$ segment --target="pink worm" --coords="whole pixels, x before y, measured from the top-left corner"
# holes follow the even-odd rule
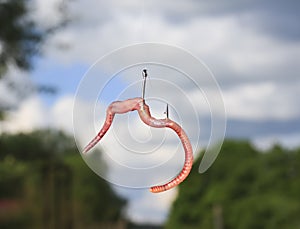
[[[185,132],[177,123],[173,121],[168,118],[164,119],[156,119],[151,116],[150,112],[149,107],[142,98],[135,98],[122,101],[116,101],[110,104],[108,108],[105,122],[102,128],[94,139],[84,148],[83,153],[87,152],[101,140],[110,127],[112,123],[115,114],[121,114],[136,110],[137,110],[140,117],[143,122],[148,125],[152,127],[159,128],[170,128],[176,132],[180,139],[182,143],[185,153],[185,161],[182,169],[180,173],[172,180],[165,184],[151,187],[150,191],[154,193],[162,192],[170,189],[176,186],[182,182],[188,175],[192,167],[193,161],[193,153],[191,144]]]

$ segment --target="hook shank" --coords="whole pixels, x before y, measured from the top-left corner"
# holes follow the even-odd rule
[[[143,72],[143,81],[142,96],[143,101],[145,97],[146,82],[146,79],[148,75],[147,72],[146,68],[145,70],[144,68],[142,74]]]

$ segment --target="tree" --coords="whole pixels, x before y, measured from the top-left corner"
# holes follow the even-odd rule
[[[179,193],[178,197],[174,203],[165,228],[213,228],[217,229],[226,228],[297,228],[300,224],[299,216],[300,212],[299,190],[300,184],[299,153],[296,151],[288,151],[278,146],[273,147],[269,152],[263,153],[256,150],[246,141],[231,141],[227,140],[223,145],[222,149],[218,158],[211,168],[203,174],[199,174],[195,165],[187,180],[179,187]],[[199,164],[200,159],[198,159],[195,164]]]
[[[28,12],[26,5],[27,1],[21,0],[12,0],[8,1],[0,1],[0,39],[1,43],[0,68],[0,76],[3,76],[6,70],[9,63],[13,63],[20,68],[28,70],[31,66],[31,59],[33,55],[37,53],[38,50],[37,45],[42,41],[43,37],[43,33],[36,30],[35,24],[32,20],[28,20],[26,16]]]
[[[26,134],[19,134],[13,135],[5,134],[0,137],[0,210],[2,202],[7,205],[6,212],[0,211],[0,228],[86,228],[108,222],[114,223],[122,218],[122,209],[125,205],[125,200],[117,196],[106,181],[100,178],[91,171],[83,161],[77,150],[75,143],[72,139],[61,132],[53,130],[44,130]]]
[[[28,5],[31,4],[30,0],[0,0],[0,77],[2,77],[6,71],[9,64],[14,64],[19,68],[25,70],[31,69],[32,65],[32,58],[36,55],[40,54],[40,48],[42,44],[52,32],[66,24],[68,18],[64,18],[59,24],[46,28],[41,28],[30,16],[31,12]],[[63,5],[64,1],[58,10],[61,10],[66,16],[66,6]]]
[[[32,2],[29,0],[0,0],[0,83],[2,83],[12,91],[22,92],[23,89],[19,87],[13,82],[8,80],[4,81],[5,76],[9,66],[13,66],[25,71],[31,70],[33,66],[33,57],[37,56],[41,54],[41,48],[44,42],[52,33],[66,24],[68,20],[67,18],[64,19],[56,25],[54,25],[48,28],[42,28],[30,17],[31,12],[28,6]],[[4,118],[3,112],[11,108],[11,104],[8,104],[0,100],[0,120]],[[42,86],[41,89],[47,92],[54,92],[55,90],[48,86]],[[66,6],[64,5],[57,10],[62,10],[65,16],[66,14]]]

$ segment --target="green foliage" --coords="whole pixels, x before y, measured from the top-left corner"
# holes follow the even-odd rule
[[[21,191],[23,186],[23,178],[28,169],[25,163],[15,160],[15,158],[11,156],[7,155],[4,159],[0,161],[0,175],[1,173],[0,180],[0,199],[14,197],[19,197],[23,196]],[[14,186],[15,187],[14,189],[10,188]]]
[[[224,143],[219,156],[211,168],[203,174],[199,174],[197,170],[201,159],[198,159],[189,177],[179,188],[179,195],[173,205],[165,228],[237,228],[241,229],[260,228],[300,228],[300,222],[299,218],[300,212],[300,155],[299,150],[289,151],[284,149],[279,146],[275,146],[267,152],[260,152],[255,149],[246,141],[235,141],[227,140]]]
[[[17,135],[3,134],[1,135],[0,144],[0,148],[3,153],[0,154],[0,160],[9,155],[23,161],[50,160],[56,160],[61,159],[62,156],[67,154],[74,153],[75,147],[75,143],[61,131],[58,131],[49,129],[47,130],[40,130],[33,132],[29,134],[21,133],[15,134]]]
[[[62,1],[57,9],[63,16],[61,21],[54,25],[49,26],[49,28],[41,28],[32,16],[33,11],[29,8],[33,1],[27,0],[0,0],[0,79],[0,83],[7,87],[14,96],[20,100],[32,93],[36,91],[50,94],[54,94],[57,90],[49,85],[40,85],[35,88],[31,88],[25,87],[19,83],[5,76],[9,66],[13,66],[21,70],[31,70],[33,65],[33,58],[40,55],[42,46],[45,42],[44,41],[54,32],[58,29],[67,24],[66,1]],[[11,104],[7,101],[0,101],[0,121],[4,119],[7,111],[11,109],[15,108],[16,104]]]
[[[2,76],[6,69],[9,63],[13,63],[19,67],[19,68],[27,70],[31,67],[31,60],[32,56],[38,52],[38,45],[42,40],[44,36],[42,32],[37,29],[33,21],[28,19],[28,10],[27,8],[28,0],[10,0],[8,1],[0,1],[0,40],[1,44],[0,63],[0,76]]]
[[[121,212],[126,202],[116,195],[106,181],[100,178],[89,169],[76,149],[74,141],[63,133],[58,131],[50,130],[43,131],[37,131],[29,134],[1,135],[0,142],[0,228],[86,228],[99,225],[104,222],[116,222],[122,218]],[[6,212],[1,211],[2,207],[6,209]]]
[[[89,220],[93,222],[98,221],[115,221],[121,218],[121,213],[120,209],[125,205],[125,201],[123,199],[117,198],[111,188],[106,181],[99,177],[91,171],[83,161],[82,158],[75,155],[71,155],[66,157],[66,161],[70,168],[71,168],[74,175],[73,183],[74,189],[73,195],[80,209],[76,209],[80,215],[85,215],[85,219]]]

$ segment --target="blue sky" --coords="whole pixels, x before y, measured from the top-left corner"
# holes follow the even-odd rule
[[[17,110],[13,112],[4,127],[10,132],[27,131],[46,126],[51,126],[65,130],[73,134],[72,112],[76,90],[88,69],[100,58],[121,47],[146,42],[161,43],[178,47],[188,51],[201,60],[209,67],[220,86],[227,114],[227,128],[226,137],[250,139],[256,146],[266,148],[277,142],[289,147],[296,147],[300,145],[300,111],[298,99],[300,95],[300,67],[299,63],[300,57],[300,2],[291,0],[283,1],[270,0],[196,1],[191,0],[185,1],[141,1],[137,0],[121,1],[78,0],[74,1],[52,0],[32,0],[33,16],[42,28],[55,24],[65,16],[56,11],[59,3],[67,3],[68,16],[71,22],[64,28],[52,35],[43,47],[43,55],[35,62],[34,69],[27,78],[35,84],[44,84],[58,88],[58,94],[51,96],[42,94],[34,95],[21,101]],[[118,187],[118,192],[130,199],[127,211],[128,217],[136,221],[164,222],[170,205],[176,194],[175,190],[155,197],[146,190],[133,190]],[[89,126],[82,138],[83,144],[88,141],[103,121],[107,104],[116,97],[132,83],[133,69],[129,69],[112,80],[106,89],[103,96],[96,106],[89,104],[82,104],[82,114],[77,115],[83,128]],[[169,90],[154,82],[151,88],[151,78],[147,88],[149,95],[155,93],[165,98],[170,95],[177,99],[173,104],[183,121],[189,118],[189,106],[185,106],[178,94],[170,94]],[[126,121],[137,126],[139,137],[147,139],[151,135],[153,142],[146,146],[158,143],[160,139],[141,126],[134,116],[120,118],[116,121],[121,127]],[[112,132],[103,143],[103,148],[121,160],[113,147],[117,147],[116,136]],[[185,90],[189,98],[199,99],[200,95],[184,88],[190,82],[180,81],[180,77],[174,83]],[[207,106],[199,100],[195,107],[201,111],[201,123],[208,119]],[[102,68],[95,68],[96,77],[95,88],[102,84],[101,77],[106,71]],[[162,114],[162,104],[153,105],[153,112],[157,115]],[[167,145],[166,155],[171,156],[175,145]],[[125,59],[117,59],[115,64],[126,62],[133,57],[129,54]],[[136,85],[130,95],[140,95],[140,87]],[[130,136],[126,130],[120,127],[118,131],[126,137]],[[193,123],[187,122],[186,127],[193,134]],[[112,176],[122,178],[120,171],[115,170]],[[201,128],[205,132],[203,136],[208,136],[207,128],[204,123]],[[4,90],[1,96],[9,98],[8,92]],[[186,60],[179,57],[179,63],[185,64]],[[168,57],[166,53],[162,53],[161,57]],[[139,177],[136,182],[144,182]],[[107,69],[113,66],[106,64]],[[177,164],[170,165],[166,170]]]
[[[85,72],[88,70],[89,66],[78,63],[70,63],[69,65],[61,64],[58,62],[42,58],[35,62],[35,67],[31,73],[30,76],[34,82],[38,85],[53,86],[58,92],[52,95],[40,93],[43,100],[48,106],[52,106],[60,97],[72,94],[75,94],[77,88]]]

